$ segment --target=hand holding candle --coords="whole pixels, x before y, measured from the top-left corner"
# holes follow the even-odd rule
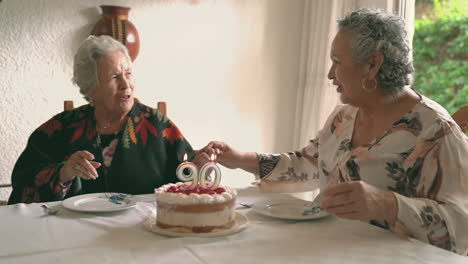
[[[219,186],[221,178],[221,173],[220,169],[216,164],[214,161],[216,157],[213,153],[210,158],[210,162],[206,163],[201,169],[199,179],[200,177],[200,184],[202,188],[208,188],[215,189]],[[209,176],[212,171],[213,171],[215,172],[215,176],[213,181],[211,185],[208,185],[206,181],[208,176]]]

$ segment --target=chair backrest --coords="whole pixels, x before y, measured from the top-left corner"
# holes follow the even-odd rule
[[[10,184],[0,184],[0,188],[10,188],[13,186]],[[0,200],[0,206],[5,205],[7,204],[7,200]]]
[[[74,105],[73,101],[69,100],[65,100],[67,101],[64,101],[64,110],[66,111],[74,109]]]
[[[161,112],[163,116],[166,116],[167,112],[166,107],[166,102],[161,102],[163,101],[157,103],[157,109]]]
[[[160,101],[161,102],[157,102],[157,108],[165,117],[167,113],[167,109],[166,102]],[[64,101],[64,110],[66,111],[74,109],[74,105],[73,101],[69,100],[65,100],[67,101]],[[138,102],[141,102],[136,98],[134,99]]]
[[[462,131],[466,133],[467,128],[468,124],[468,105],[464,105],[466,106],[463,106],[456,112],[451,116],[460,127]]]

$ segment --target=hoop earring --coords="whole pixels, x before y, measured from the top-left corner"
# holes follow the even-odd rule
[[[377,82],[375,78],[371,78],[373,79],[363,79],[362,83],[362,87],[363,91],[367,92],[368,93],[375,91],[377,88]],[[369,89],[366,87],[365,83],[367,80],[374,81],[374,85],[373,88]]]

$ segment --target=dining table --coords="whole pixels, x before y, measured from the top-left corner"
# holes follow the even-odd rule
[[[107,264],[126,263],[176,263],[216,264],[231,263],[235,264],[250,263],[280,264],[291,263],[393,263],[468,263],[468,258],[408,237],[403,237],[369,223],[338,218],[332,215],[310,219],[287,219],[266,215],[257,209],[239,205],[239,203],[250,205],[277,199],[297,199],[288,194],[261,193],[256,186],[248,186],[237,189],[238,195],[235,212],[246,217],[247,221],[243,228],[231,233],[217,236],[173,236],[163,235],[151,229],[147,221],[156,213],[155,194],[133,195],[134,205],[124,210],[105,212],[85,212],[77,210],[71,210],[60,201],[44,203],[19,204],[0,206],[0,263],[48,264],[53,263]],[[49,213],[43,208],[44,204],[58,212]]]

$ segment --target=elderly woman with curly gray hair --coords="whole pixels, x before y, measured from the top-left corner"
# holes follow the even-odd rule
[[[218,153],[218,162],[229,168],[240,168],[256,175],[260,189],[265,191],[292,192],[310,191],[320,187],[321,207],[329,213],[341,218],[366,221],[393,231],[463,255],[468,254],[468,139],[443,107],[408,87],[413,69],[410,59],[410,51],[402,18],[377,10],[361,9],[349,13],[343,18],[338,20],[339,31],[332,42],[330,58],[333,63],[327,76],[334,84],[343,104],[336,107],[315,139],[311,140],[309,145],[298,151],[281,154],[266,154],[237,151],[224,142],[210,142],[203,150],[206,154]]]
[[[9,204],[54,201],[81,194],[105,192],[116,192],[130,194],[153,193],[154,189],[164,184],[177,182],[176,168],[182,161],[184,154],[188,154],[189,158],[193,158],[195,154],[191,147],[177,127],[157,110],[142,104],[135,100],[133,96],[135,87],[131,61],[126,47],[109,36],[91,36],[82,43],[75,56],[73,81],[78,86],[81,93],[90,103],[72,110],[62,112],[46,122],[33,132],[25,149],[17,161],[12,174],[13,191],[9,199]],[[200,159],[196,159],[195,163],[202,164]]]

